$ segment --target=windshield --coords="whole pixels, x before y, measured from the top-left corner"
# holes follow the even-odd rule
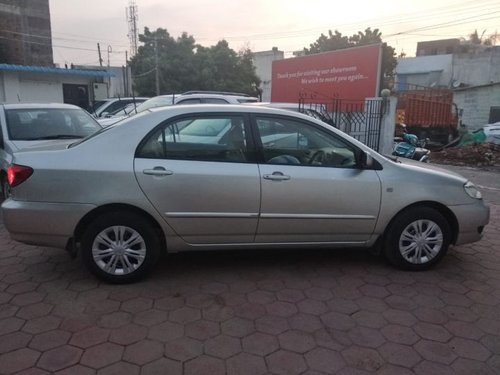
[[[172,105],[174,100],[174,96],[173,95],[170,95],[166,96],[160,96],[151,98],[138,105],[135,111],[134,111],[133,107],[130,112],[134,112],[139,113],[144,111],[150,108],[163,106],[167,106]]]
[[[84,138],[96,132],[102,128],[88,113],[81,109],[77,108],[23,108],[21,109],[10,109],[6,110],[7,129],[10,140],[25,141],[56,139]]]

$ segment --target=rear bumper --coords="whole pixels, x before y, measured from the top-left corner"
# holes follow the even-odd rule
[[[484,200],[478,200],[475,204],[452,206],[449,207],[455,215],[458,221],[458,232],[455,244],[456,245],[466,244],[478,241],[482,238],[484,227],[489,223],[490,211],[489,206],[485,205]]]
[[[8,199],[2,203],[2,210],[4,225],[14,240],[28,244],[64,248],[72,236],[78,223],[84,215],[96,206],[85,204],[51,203],[17,201],[12,199]]]

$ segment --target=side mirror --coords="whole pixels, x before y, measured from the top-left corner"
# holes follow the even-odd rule
[[[368,153],[367,152],[363,152],[361,156],[361,167],[364,169],[372,169],[374,166],[374,160],[372,156]]]
[[[104,117],[104,118],[108,116],[110,114],[107,112],[102,112],[99,117]]]

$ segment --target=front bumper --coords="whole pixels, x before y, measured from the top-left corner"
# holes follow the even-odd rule
[[[457,219],[458,223],[458,232],[455,245],[458,245],[470,243],[478,241],[482,238],[484,227],[489,223],[490,211],[489,206],[486,205],[483,200],[477,200],[477,202],[473,204],[451,206],[449,207]]]
[[[85,204],[61,203],[31,202],[8,199],[2,203],[2,211],[4,224],[13,239],[27,244],[52,247],[65,248],[70,238],[73,237],[74,231],[81,218],[96,206]]]

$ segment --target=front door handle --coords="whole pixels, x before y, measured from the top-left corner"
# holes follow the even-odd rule
[[[289,175],[285,175],[281,172],[274,172],[271,174],[267,174],[263,175],[263,178],[267,180],[276,181],[281,181],[290,180],[291,177]]]
[[[145,169],[144,168],[143,173],[147,175],[160,176],[165,176],[172,175],[173,173],[173,171],[167,170],[165,168],[161,167],[155,167],[152,169]]]

